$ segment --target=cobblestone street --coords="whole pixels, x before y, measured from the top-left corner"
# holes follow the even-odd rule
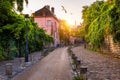
[[[28,70],[20,74],[13,79],[14,80],[72,80],[71,69],[69,62],[67,51],[67,50],[66,46],[65,48],[60,48],[56,49],[47,56],[40,61],[36,64],[34,65]]]
[[[83,46],[78,46],[80,47],[76,47],[72,49],[74,53],[78,58],[80,61],[81,59],[82,65],[87,66],[88,70],[87,77],[88,75],[88,80],[120,80],[120,59],[114,58],[112,56],[108,55],[99,54],[95,52],[89,51],[84,49]]]
[[[72,74],[71,67],[67,51],[67,47],[62,47],[64,48],[58,48],[54,50],[55,51],[49,53],[49,55],[48,55],[42,59],[38,61],[37,62],[37,63],[33,65],[29,68],[20,73],[13,78],[12,80],[72,80]],[[120,80],[120,59],[115,58],[112,56],[111,55],[99,54],[96,52],[89,51],[87,50],[81,45],[82,46],[74,47],[72,49],[73,53],[77,56],[80,61],[81,59],[81,66],[86,66],[88,69],[87,76],[88,80]],[[1,66],[0,68],[1,72],[0,72],[2,75],[1,75],[1,80],[5,80],[7,80],[8,79],[3,77],[3,79],[2,78],[3,73],[3,67]],[[13,69],[17,69],[13,72],[18,71],[17,66],[16,68],[14,65],[15,68]],[[40,54],[37,51],[36,58],[39,57],[37,54]],[[2,65],[2,63],[0,64]]]
[[[120,80],[120,0],[0,0],[0,80]]]

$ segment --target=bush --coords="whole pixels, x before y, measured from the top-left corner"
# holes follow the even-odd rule
[[[75,76],[73,80],[84,80],[83,77],[77,76],[76,78]]]

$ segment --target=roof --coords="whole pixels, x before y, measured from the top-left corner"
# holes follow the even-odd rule
[[[58,22],[58,20],[54,13],[51,11],[50,10],[48,6],[46,7],[45,5],[44,7],[36,11],[35,10],[34,17],[52,17],[56,19]]]

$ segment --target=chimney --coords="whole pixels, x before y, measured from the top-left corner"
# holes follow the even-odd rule
[[[51,11],[54,15],[54,7],[53,8],[52,6]]]
[[[50,10],[50,6],[48,5],[44,6],[49,10]]]

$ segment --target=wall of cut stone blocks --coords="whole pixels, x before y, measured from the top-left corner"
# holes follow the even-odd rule
[[[110,52],[119,57],[120,57],[120,43],[118,42],[119,43],[115,43],[112,36],[110,35],[105,38],[105,42],[104,42],[106,46],[105,50],[106,49],[110,50],[108,51]]]

